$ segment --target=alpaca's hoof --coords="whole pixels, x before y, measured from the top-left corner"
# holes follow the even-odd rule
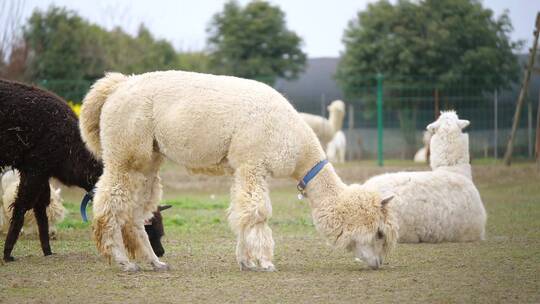
[[[137,272],[141,270],[141,269],[137,264],[133,263],[126,263],[121,265],[122,270],[126,272]]]
[[[44,256],[49,256],[53,255],[52,251],[51,250],[47,250],[45,251],[44,252]]]
[[[6,262],[14,262],[15,260],[16,259],[12,256],[4,256],[3,260]]]
[[[250,262],[244,261],[240,262],[240,264],[239,262],[241,271],[257,271],[257,266],[254,264]]]
[[[266,272],[272,272],[276,271],[276,269],[274,265],[268,265],[270,266],[262,267],[261,266],[261,271]]]
[[[157,263],[152,263],[153,269],[155,271],[166,271],[170,270],[170,266],[168,264],[161,262],[155,262]]]
[[[272,272],[276,271],[276,269],[272,262],[266,261],[261,261],[260,266],[260,270],[264,272]]]

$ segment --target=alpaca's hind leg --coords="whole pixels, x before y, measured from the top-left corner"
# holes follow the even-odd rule
[[[144,187],[141,187],[139,192],[138,199],[136,203],[137,208],[133,212],[134,224],[133,231],[139,244],[138,247],[139,251],[137,254],[145,261],[151,264],[155,271],[169,270],[169,265],[160,261],[153,249],[147,233],[144,226],[144,219],[151,215],[158,208],[158,204],[162,196],[162,188],[158,172],[162,161],[162,156],[157,153],[154,153],[149,166],[144,172]]]
[[[237,235],[237,248],[236,250],[237,260],[240,265],[242,270],[253,270],[274,271],[275,268],[272,262],[273,256],[274,241],[272,237],[272,232],[267,223],[268,219],[271,217],[272,209],[268,193],[268,188],[265,178],[266,172],[262,167],[254,166],[247,166],[236,169],[235,173],[235,179],[231,191],[231,205],[229,209],[229,222],[232,229]]]
[[[4,249],[3,256],[4,261],[10,262],[15,260],[11,255],[12,251],[20,233],[24,222],[24,215],[26,211],[25,206],[19,203],[19,204],[15,203],[13,206],[12,215],[6,238]]]
[[[97,191],[94,198],[93,207],[94,218],[93,223],[93,228],[96,244],[99,252],[105,256],[112,259],[125,271],[138,271],[140,268],[134,263],[130,262],[125,249],[122,233],[123,228],[130,220],[133,201],[133,195],[140,186],[140,183],[129,173],[113,169],[104,172],[97,185]]]
[[[33,208],[36,199],[39,195],[44,183],[48,185],[47,179],[44,179],[37,176],[29,175],[21,172],[19,185],[16,198],[12,206],[12,215],[7,234],[4,248],[3,257],[4,261],[14,261],[14,259],[11,255],[13,249],[16,243],[24,223],[24,216],[26,211]]]
[[[36,203],[34,207],[34,213],[36,220],[38,228],[40,241],[42,249],[44,255],[47,256],[52,254],[49,242],[49,231],[48,218],[46,212],[47,207],[50,202],[50,189],[47,183],[46,186],[41,189],[38,196],[36,198]]]

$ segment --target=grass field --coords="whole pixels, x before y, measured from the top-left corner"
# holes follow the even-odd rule
[[[351,254],[331,249],[314,230],[307,201],[297,201],[294,182],[287,180],[271,181],[274,213],[271,223],[276,243],[275,262],[278,271],[273,273],[240,272],[234,257],[235,239],[226,222],[229,180],[225,178],[191,177],[169,163],[163,168],[164,200],[175,207],[165,212],[166,234],[163,241],[166,252],[164,259],[172,268],[170,272],[156,273],[144,264],[145,271],[134,274],[123,273],[98,256],[91,240],[89,225],[81,223],[77,209],[81,192],[70,188],[64,192],[69,213],[68,219],[60,225],[59,239],[52,242],[54,256],[42,257],[37,237],[21,237],[14,252],[17,262],[0,265],[0,303],[99,303],[118,302],[141,303],[231,302],[362,303],[398,302],[461,303],[540,303],[540,177],[533,164],[519,163],[509,168],[483,161],[474,166],[474,177],[488,213],[487,241],[475,243],[416,244],[399,244],[380,270],[374,271],[354,260]],[[338,170],[347,182],[360,182],[372,175],[387,171],[428,169],[408,162],[390,162],[383,170],[366,161],[338,166]]]

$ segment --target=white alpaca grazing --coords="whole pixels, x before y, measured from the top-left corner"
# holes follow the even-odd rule
[[[339,100],[334,100],[327,108],[329,114],[329,118],[327,119],[321,116],[305,113],[299,113],[302,118],[313,130],[318,138],[323,148],[323,149],[327,149],[328,144],[334,137],[337,132],[341,130],[345,114],[345,105],[343,101]]]
[[[468,135],[462,133],[462,129],[469,125],[469,121],[459,119],[454,111],[442,112],[438,120],[426,127],[432,135],[430,145],[430,164],[433,171],[419,172],[403,172],[379,175],[370,179],[365,183],[365,187],[378,189],[381,193],[394,195],[393,205],[395,209],[399,224],[399,242],[442,242],[446,241],[455,242],[483,240],[485,231],[486,213],[478,191],[472,180],[469,159],[469,148]]]
[[[335,135],[333,139],[329,143],[327,149],[327,156],[329,160],[334,163],[345,163],[346,145],[346,138],[344,132],[340,130]]]
[[[104,162],[104,172],[98,183],[93,205],[94,217],[93,226],[95,238],[99,252],[115,261],[126,271],[136,271],[140,268],[129,259],[127,253],[151,264],[155,270],[169,269],[153,253],[143,226],[145,220],[150,218],[161,195],[161,188],[158,173],[162,159],[166,157],[193,172],[218,175],[229,174],[234,175],[228,219],[230,226],[237,236],[236,257],[242,270],[274,271],[273,258],[274,241],[268,223],[272,210],[267,182],[268,177],[291,177],[299,181],[326,157],[314,133],[284,97],[267,85],[255,81],[238,78],[177,71],[167,71],[128,76],[112,72],[95,83],[84,100],[80,119],[82,136],[90,150]],[[322,163],[314,169],[321,169],[302,190],[310,201],[315,225],[334,245],[351,250],[373,268],[378,268],[398,237],[391,208],[376,192],[366,191],[357,185],[346,185],[339,179],[331,164]]]
[[[11,170],[4,173],[1,180],[1,184],[3,193],[2,197],[1,216],[0,223],[3,223],[1,227],[4,233],[8,232],[12,211],[10,207],[15,200],[20,179],[18,172],[15,170]],[[66,211],[62,203],[61,193],[61,189],[54,186],[53,183],[50,183],[50,191],[51,195],[50,199],[50,203],[46,210],[49,226],[49,234],[52,238],[56,237],[57,230],[55,225],[59,223],[64,219]],[[26,212],[24,219],[24,234],[32,234],[37,233],[37,223],[33,212]]]

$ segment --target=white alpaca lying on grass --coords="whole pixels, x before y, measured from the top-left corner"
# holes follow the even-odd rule
[[[327,156],[329,160],[334,163],[345,163],[346,145],[346,138],[344,132],[340,130],[335,135],[333,139],[328,143],[327,150]]]
[[[365,182],[365,187],[377,189],[386,195],[395,195],[392,204],[395,209],[399,224],[399,242],[457,242],[483,240],[485,231],[486,213],[478,191],[472,180],[469,159],[469,147],[468,134],[462,133],[462,129],[469,125],[469,121],[459,119],[454,111],[442,112],[438,120],[426,127],[432,135],[430,145],[431,154],[430,161],[432,171],[420,172],[404,172],[385,174],[374,177]]]
[[[98,183],[93,205],[94,217],[93,224],[94,234],[99,252],[115,261],[126,271],[136,271],[140,268],[128,258],[128,254],[151,264],[155,270],[164,270],[169,268],[154,255],[143,226],[145,220],[151,217],[161,196],[161,187],[158,173],[161,162],[166,157],[194,172],[217,175],[230,174],[234,175],[228,219],[230,226],[237,236],[236,257],[242,270],[274,271],[273,256],[274,242],[268,222],[272,212],[267,181],[269,177],[289,177],[302,182],[299,187],[309,200],[316,228],[336,246],[349,249],[373,268],[378,268],[396,241],[396,228],[390,205],[374,191],[366,191],[358,185],[347,185],[342,182],[331,164],[324,163],[325,154],[315,134],[285,98],[271,87],[255,81],[238,78],[177,71],[167,71],[128,76],[112,72],[94,84],[84,100],[80,120],[82,136],[89,149],[104,162],[104,172]]]
[[[327,108],[329,114],[329,118],[327,119],[321,116],[316,115],[307,113],[299,113],[302,118],[313,130],[320,142],[325,151],[328,147],[329,142],[331,142],[334,137],[336,133],[342,129],[343,122],[345,114],[345,105],[343,101],[339,100],[334,100]]]
[[[1,179],[2,193],[2,201],[0,221],[3,233],[8,232],[12,211],[10,206],[15,200],[20,180],[19,173],[15,170],[9,170],[3,174]],[[51,238],[55,238],[57,233],[56,225],[64,219],[66,211],[62,203],[61,193],[61,189],[56,187],[51,183],[49,183],[51,196],[50,199],[50,203],[46,210],[49,226],[49,234]],[[37,223],[33,212],[30,211],[25,213],[24,222],[24,232],[26,235],[37,233]]]

